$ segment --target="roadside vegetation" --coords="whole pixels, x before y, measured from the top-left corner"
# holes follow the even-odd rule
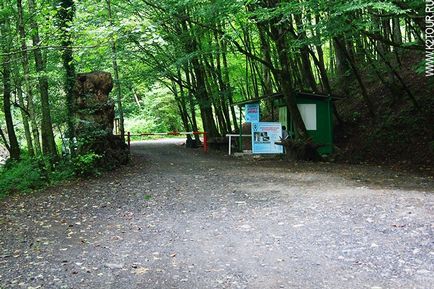
[[[72,159],[62,159],[57,162],[53,162],[43,158],[34,158],[28,156],[24,156],[19,160],[10,160],[5,165],[0,168],[0,199],[12,193],[27,193],[50,186],[55,185],[74,178],[86,178],[92,176],[96,176],[100,174],[101,170],[96,164],[99,156],[92,153],[80,155]]]
[[[185,0],[78,1],[4,0],[0,3],[0,54],[1,80],[0,145],[8,151],[8,161],[0,170],[0,196],[15,192],[26,192],[78,176],[92,175],[105,168],[98,168],[98,155],[92,152],[75,156],[76,122],[75,83],[77,72],[106,71],[112,74],[114,86],[111,96],[116,104],[117,134],[131,133],[206,130],[211,140],[239,130],[239,111],[233,104],[240,101],[281,93],[293,118],[295,131],[303,143],[309,139],[295,101],[297,90],[342,97],[335,104],[335,136],[336,152],[332,159],[345,162],[368,162],[407,167],[415,167],[430,173],[434,163],[433,104],[434,79],[424,76],[424,24],[425,6],[423,1],[410,0],[360,1],[266,0],[244,1],[223,0],[211,1]],[[261,113],[263,119],[278,118],[269,100],[262,100]]]

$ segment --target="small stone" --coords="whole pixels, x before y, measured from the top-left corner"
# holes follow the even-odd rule
[[[111,263],[106,263],[104,266],[111,269],[121,269],[123,268],[123,264]]]
[[[239,227],[243,230],[246,230],[247,231],[251,229],[251,226],[246,224]]]

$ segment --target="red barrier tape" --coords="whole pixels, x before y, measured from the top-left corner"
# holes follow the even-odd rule
[[[160,133],[147,133],[135,134],[133,135],[129,132],[127,132],[127,140],[128,148],[130,151],[131,143],[131,137],[134,136],[141,136],[160,135],[186,135],[190,134],[195,135],[203,135],[203,144],[204,152],[208,152],[208,141],[207,132],[201,132],[197,131],[191,132],[182,132],[172,131],[174,132]]]

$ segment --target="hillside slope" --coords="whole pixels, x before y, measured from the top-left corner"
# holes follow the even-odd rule
[[[434,122],[434,79],[428,79],[422,74],[418,74],[413,70],[416,62],[415,58],[409,57],[402,64],[400,74],[417,102],[417,107],[397,79],[393,88],[388,88],[376,79],[364,79],[369,95],[374,103],[377,111],[375,119],[370,118],[361,96],[341,100],[336,103],[337,109],[344,123],[337,124],[335,132],[335,143],[339,149],[338,160],[352,162],[365,162],[391,165],[397,167],[410,167],[433,173],[434,159],[434,136],[433,132]],[[359,91],[358,87],[354,85],[353,91]]]

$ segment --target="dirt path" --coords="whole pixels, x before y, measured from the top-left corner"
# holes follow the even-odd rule
[[[169,141],[134,144],[134,164],[97,179],[66,185],[29,196],[16,196],[0,204],[0,288],[186,288],[434,288],[434,182],[428,179],[386,171],[381,168],[324,164],[288,164],[282,161],[237,160],[221,155],[204,155],[202,151],[186,149]]]

